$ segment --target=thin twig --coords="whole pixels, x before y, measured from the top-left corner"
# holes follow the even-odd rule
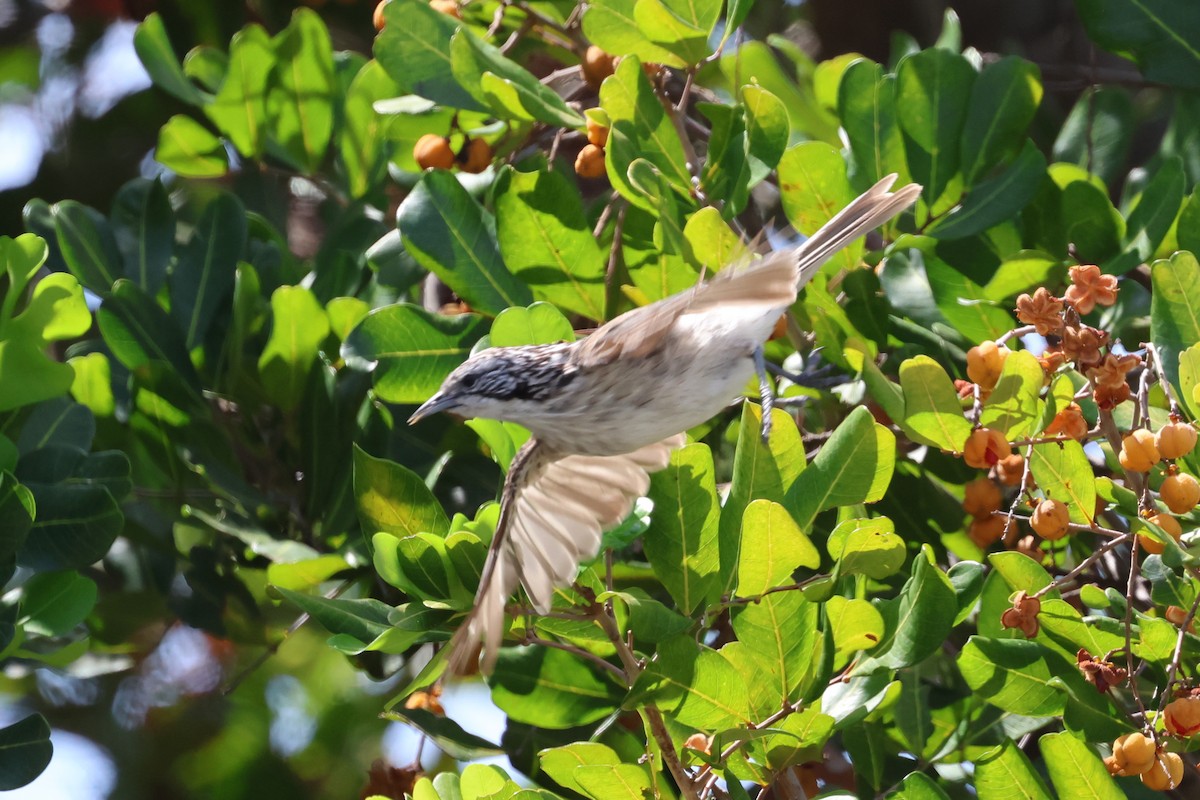
[[[1157,347],[1152,343],[1142,343],[1147,352],[1147,360],[1152,367],[1157,377],[1159,383],[1167,399],[1171,415],[1181,416],[1179,404],[1176,399],[1174,391],[1166,375],[1160,354]]]
[[[525,644],[533,644],[549,648],[561,650],[570,653],[588,661],[610,672],[623,682],[627,683],[626,674],[622,669],[595,654],[574,645],[569,644],[539,637],[531,632],[527,632],[525,639]]]
[[[1109,552],[1127,541],[1131,534],[1127,533],[1122,536],[1110,540],[1096,550],[1069,572],[1056,579],[1031,596],[1038,598],[1052,590],[1061,590],[1063,585],[1076,579],[1097,561]]]

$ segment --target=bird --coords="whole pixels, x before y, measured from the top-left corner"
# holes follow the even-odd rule
[[[473,606],[450,641],[449,674],[468,672],[482,639],[484,672],[492,671],[503,638],[505,603],[520,584],[537,614],[548,614],[555,590],[572,583],[581,563],[597,555],[603,532],[619,524],[649,487],[649,474],[668,466],[672,452],[686,444],[685,431],[708,420],[739,398],[750,378],[758,372],[764,407],[764,437],[768,435],[770,393],[762,351],[779,318],[795,301],[799,291],[825,262],[855,239],[892,219],[915,202],[922,188],[914,183],[890,192],[897,175],[887,176],[856,198],[796,248],[771,253],[754,262],[726,267],[696,286],[615,317],[584,338],[571,342],[481,349],[450,373],[436,393],[410,416],[410,425],[440,411],[464,418],[479,417],[519,423],[532,434],[512,459],[500,496],[501,509]]]

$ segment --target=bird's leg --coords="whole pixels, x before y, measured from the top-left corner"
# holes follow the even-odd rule
[[[769,438],[772,425],[772,414],[775,398],[767,373],[767,366],[761,344],[754,349],[753,356],[756,372],[759,378],[759,385],[762,414],[761,439],[764,445],[769,443]]]
[[[828,389],[846,382],[847,378],[835,365],[826,363],[816,369],[798,373],[789,372],[782,367],[770,362],[766,362],[767,369],[770,373],[783,378],[798,386],[817,390]]]

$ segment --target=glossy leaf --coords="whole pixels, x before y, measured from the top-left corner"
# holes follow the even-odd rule
[[[1044,381],[1044,373],[1038,360],[1026,350],[1012,351],[1006,359],[1000,376],[980,415],[980,425],[1001,431],[1010,442],[1033,433],[1041,411],[1039,397]]]
[[[903,135],[907,160],[913,179],[924,186],[923,199],[935,213],[953,205],[962,189],[960,151],[962,133],[975,73],[966,58],[946,50],[934,49],[920,52],[901,60],[896,72],[896,99],[897,119]]]
[[[708,730],[748,724],[749,701],[746,686],[746,676],[738,673],[732,664],[711,648],[697,645],[691,637],[683,636],[660,645],[656,657],[638,679],[631,698],[644,698],[654,700],[680,724]]]
[[[990,639],[974,635],[969,639],[959,655],[957,663],[964,679],[971,688],[985,697],[988,702],[1010,713],[1032,716],[1048,716],[1061,714],[1064,708],[1064,694],[1048,683],[1053,674],[1047,662],[1045,649],[1038,643],[1021,639]]]
[[[898,669],[919,663],[940,649],[950,632],[957,610],[957,604],[953,588],[944,572],[931,561],[931,552],[927,545],[923,552],[914,556],[912,574],[903,586],[899,597],[875,603],[885,622],[886,634],[881,642],[854,670],[859,674],[866,674],[881,668]]]
[[[375,599],[359,599],[329,598],[296,592],[281,586],[274,586],[273,590],[309,615],[333,634],[344,634],[364,643],[370,642],[389,630],[388,618],[391,607]]]
[[[674,451],[666,468],[651,475],[649,495],[654,504],[651,526],[643,538],[643,547],[654,573],[667,589],[681,612],[690,615],[703,603],[710,603],[718,597],[722,588],[719,581],[720,559],[718,540],[720,512],[714,476],[712,455],[707,446],[696,443]]]
[[[811,235],[853,199],[844,161],[835,148],[823,142],[806,142],[790,148],[784,152],[778,167],[779,185],[782,206],[789,221],[803,234]],[[862,253],[862,242],[853,242],[833,258],[829,269],[857,267]]]
[[[1022,800],[1054,800],[1042,778],[1023,751],[1011,741],[1006,741],[995,750],[979,759],[976,768],[976,787],[982,800],[990,800],[1002,798],[1012,798]]]
[[[155,12],[148,15],[138,26],[134,36],[134,47],[140,60],[156,85],[183,101],[190,104],[199,106],[205,101],[204,96],[187,78],[173,50],[160,14]]]
[[[309,172],[315,172],[321,165],[332,134],[334,78],[331,41],[324,22],[312,9],[300,8],[295,11],[287,28],[272,41],[275,59],[270,78],[266,102],[271,135],[297,165]]]
[[[126,275],[135,280],[148,294],[155,295],[166,280],[168,267],[174,250],[176,225],[175,214],[166,190],[160,180],[130,182],[123,187],[114,199],[111,215],[116,243],[124,259]]]
[[[808,675],[817,668],[813,656],[819,634],[818,627],[819,605],[805,599],[798,590],[773,593],[736,609],[733,615],[733,628],[740,642],[747,646],[750,655],[775,685],[771,696],[775,707],[782,700],[793,696]]]
[[[757,84],[750,84],[742,87],[741,97],[744,109],[747,138],[747,154],[750,170],[750,187],[762,181],[778,164],[787,146],[789,137],[789,124],[786,109],[778,97]]]
[[[165,365],[176,372],[198,398],[201,392],[199,378],[190,360],[182,332],[177,323],[162,310],[155,301],[132,281],[119,280],[96,314],[100,330],[117,360],[128,369],[137,370],[156,363]]]
[[[44,484],[24,480],[34,494],[38,512],[17,559],[19,564],[41,571],[79,569],[89,566],[104,557],[124,525],[124,517],[117,501],[103,485],[62,483]]]
[[[555,306],[545,302],[536,302],[526,308],[520,307],[511,307],[501,312],[493,322],[489,335],[490,345],[497,347],[536,344],[548,344],[575,341],[575,334],[570,322]]]
[[[448,717],[435,714],[423,708],[395,707],[384,716],[410,725],[423,733],[443,752],[453,758],[461,760],[474,760],[503,753],[501,748],[489,741],[466,731],[456,722]]]
[[[1182,159],[1170,158],[1165,160],[1138,197],[1136,203],[1130,211],[1127,220],[1126,239],[1142,261],[1151,259],[1178,216],[1184,197],[1186,179],[1184,174]]]
[[[895,76],[884,74],[883,66],[863,58],[849,65],[843,74],[838,91],[838,112],[859,171],[866,183],[873,183],[894,172],[899,174],[901,184],[909,182],[907,160],[897,120],[895,100]]]
[[[1069,733],[1064,732],[1044,735],[1039,740],[1039,746],[1051,780],[1060,797],[1086,798],[1090,800],[1122,800],[1126,795],[1115,783],[1101,760],[1087,744]]]
[[[1095,475],[1081,444],[1075,441],[1034,445],[1029,464],[1034,480],[1047,496],[1067,504],[1072,521],[1089,525],[1095,515],[1096,495]]]
[[[387,139],[388,124],[386,119],[376,112],[374,104],[395,94],[398,89],[395,82],[377,61],[370,61],[359,70],[347,90],[344,106],[345,121],[338,135],[338,151],[345,166],[350,195],[362,198],[378,186],[386,171],[386,159],[389,149]]]
[[[1166,0],[1077,0],[1081,18],[1091,38],[1107,50],[1135,60],[1148,80],[1184,89],[1200,89],[1200,49],[1195,45],[1200,39],[1200,20],[1188,11],[1188,6]]]
[[[402,94],[414,94],[453,108],[483,111],[487,108],[456,80],[452,71],[450,50],[452,38],[459,26],[454,19],[435,10],[420,0],[395,0],[384,7],[385,26],[375,41],[374,51],[376,59],[398,85]]]
[[[31,783],[49,764],[53,754],[53,746],[50,740],[51,732],[50,726],[41,714],[32,714],[0,730],[0,790],[7,791],[16,789]]]
[[[645,62],[662,64],[680,68],[686,66],[684,59],[659,44],[653,43],[635,19],[636,0],[599,0],[594,3],[589,3],[583,16],[582,24],[583,30],[589,41],[614,55],[632,55]]]
[[[196,178],[211,178],[223,176],[229,171],[229,160],[223,144],[220,139],[194,119],[185,115],[174,115],[161,127],[154,158],[164,166],[185,177]]]
[[[488,82],[480,82],[480,76],[490,76],[492,86],[503,84],[519,109],[531,118],[553,126],[572,128],[582,127],[585,122],[583,116],[566,104],[560,96],[539,81],[527,70],[507,57],[496,47],[482,40],[464,26],[454,34],[450,44],[451,70],[459,84],[495,113],[505,116],[513,104],[487,91]]]
[[[966,183],[970,186],[993,166],[1019,150],[1025,140],[1025,133],[1042,98],[1042,88],[1038,69],[1034,64],[1014,56],[1007,56],[985,66],[978,76],[972,88],[963,131],[961,149],[964,156],[963,172]]]
[[[280,408],[291,409],[298,403],[309,373],[317,358],[319,346],[329,333],[329,322],[324,310],[310,291],[302,286],[283,286],[276,290],[271,296],[272,321],[271,333],[259,359],[258,367],[265,391]]]
[[[948,374],[937,362],[926,356],[919,356],[902,363],[899,371],[900,385],[904,395],[904,424],[914,440],[951,452],[960,452],[973,427],[964,415],[962,405]]]
[[[550,729],[573,727],[601,719],[612,713],[621,701],[623,691],[585,662],[561,650],[537,647],[502,650],[490,680],[493,702],[513,720]]]
[[[786,582],[795,570],[802,566],[814,569],[820,565],[820,555],[806,535],[801,531],[783,506],[770,500],[759,499],[750,503],[743,514],[741,547],[737,574],[736,595],[740,597],[754,597]]]
[[[1176,253],[1168,260],[1158,260],[1151,265],[1152,290],[1151,295],[1151,335],[1162,356],[1164,370],[1178,392],[1180,385],[1180,357],[1185,350],[1200,342],[1200,263],[1194,254],[1185,251]]]
[[[207,206],[191,238],[182,251],[170,277],[169,285],[173,313],[184,333],[186,345],[190,349],[199,345],[216,317],[225,307],[233,289],[238,261],[244,249],[247,235],[245,209],[240,200],[232,194],[221,193]]]
[[[97,597],[97,587],[94,581],[73,571],[60,572],[44,572],[33,576],[23,587],[21,611],[26,631],[48,636],[61,636],[68,633],[85,619],[94,607]]]
[[[52,211],[59,247],[68,267],[83,286],[99,294],[109,292],[116,280],[122,276],[122,259],[113,234],[104,217],[94,210],[77,202],[67,200],[54,205]]]
[[[421,478],[400,464],[371,456],[356,446],[354,450],[354,492],[363,531],[388,533],[397,536],[410,536],[425,532],[444,535],[450,525],[441,505],[433,496]]]
[[[266,108],[268,77],[274,65],[275,57],[269,35],[260,25],[251,24],[234,34],[230,42],[229,63],[225,78],[212,102],[205,104],[204,109],[209,118],[244,156],[259,157],[263,153],[268,123]]]
[[[1018,157],[1000,173],[971,187],[957,210],[935,223],[929,230],[930,234],[940,239],[952,240],[974,235],[1012,218],[1032,201],[1040,186],[1045,173],[1045,159],[1031,140],[1026,140],[1025,146]]]

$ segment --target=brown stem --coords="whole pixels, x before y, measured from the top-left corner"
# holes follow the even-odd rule
[[[1065,584],[1077,578],[1099,559],[1109,552],[1127,541],[1132,534],[1126,533],[1105,543],[1069,572],[1053,581],[1031,596],[1039,598],[1051,590],[1060,589]]]

